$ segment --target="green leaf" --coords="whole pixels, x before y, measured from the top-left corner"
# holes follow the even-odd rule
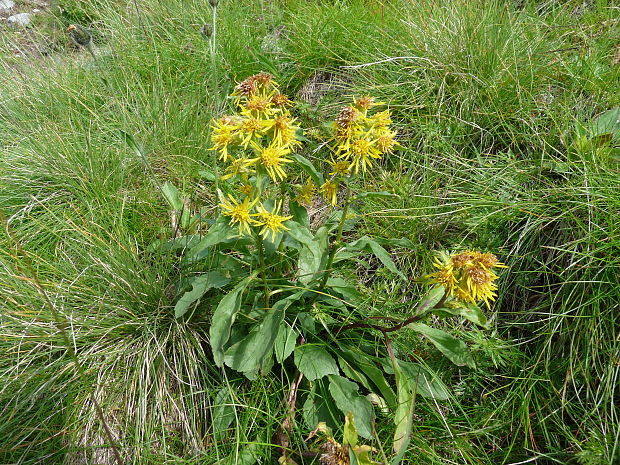
[[[433,328],[421,323],[412,323],[408,327],[425,336],[431,341],[436,348],[457,366],[467,366],[471,368],[475,368],[475,363],[471,354],[466,344],[448,333],[439,329]]]
[[[342,297],[346,301],[350,303],[355,303],[360,301],[361,295],[359,291],[352,285],[344,279],[337,277],[330,277],[326,284],[328,288],[334,291]]]
[[[320,244],[310,232],[309,229],[294,221],[288,221],[287,224],[288,229],[287,234],[301,244],[298,261],[299,279],[303,284],[308,284],[314,277],[319,270],[320,272],[323,255]]]
[[[344,378],[338,375],[329,375],[329,391],[332,396],[337,407],[345,414],[352,413],[354,418],[354,423],[360,436],[368,439],[372,439],[372,426],[374,418],[374,411],[371,403],[363,396],[358,393],[359,386],[355,383]]]
[[[183,208],[183,202],[180,196],[180,194],[176,187],[171,183],[167,181],[163,184],[162,188],[162,192],[165,198],[172,208],[180,212]]]
[[[317,187],[321,186],[324,182],[323,175],[316,169],[311,161],[297,153],[292,155],[292,156],[306,173],[309,175]]]
[[[389,406],[396,406],[396,396],[391,386],[387,381],[382,370],[377,367],[370,357],[358,350],[354,350],[343,346],[340,351],[341,356],[347,360],[352,366],[356,366],[358,370],[364,374],[378,389],[380,393]]]
[[[243,280],[234,287],[219,303],[214,313],[209,331],[210,335],[210,343],[213,354],[215,364],[219,367],[223,367],[224,357],[224,345],[228,342],[232,325],[240,308],[242,294],[254,277],[252,274],[251,276]]]
[[[329,404],[327,400],[319,391],[321,391],[317,385],[315,384],[308,393],[302,407],[302,414],[308,428],[312,429],[316,428],[319,422],[324,422],[329,425],[335,426],[332,417]]]
[[[199,175],[206,179],[206,180],[214,182],[216,179],[216,174],[211,171],[205,170],[201,170],[200,172],[199,170]]]
[[[445,307],[433,310],[433,313],[439,314],[444,313],[455,316],[461,316],[477,325],[487,329],[489,328],[489,323],[484,313],[477,304],[467,303],[454,308]]]
[[[197,260],[203,257],[205,252],[212,246],[225,242],[234,234],[233,230],[230,226],[228,220],[221,216],[209,229],[204,237],[193,247],[188,252],[188,256],[190,260]]]
[[[297,222],[300,226],[308,229],[309,231],[310,226],[308,213],[306,208],[295,201],[291,201],[289,204],[289,208],[290,212],[293,217],[293,221]]]
[[[420,303],[416,309],[415,313],[421,315],[425,313],[429,310],[433,308],[442,298],[446,293],[445,289],[441,286],[437,286],[430,289],[423,298]]]
[[[226,351],[224,359],[225,364],[238,372],[251,373],[257,371],[261,366],[265,358],[271,355],[276,337],[278,333],[278,329],[284,317],[284,312],[281,310],[275,310],[271,309],[267,314],[263,321],[252,329],[247,337],[232,346]]]
[[[338,367],[335,361],[327,351],[318,345],[310,344],[304,344],[294,348],[294,360],[295,364],[308,380],[312,381],[323,377],[324,376],[339,373]]]
[[[411,435],[413,420],[413,416],[415,405],[415,390],[411,389],[410,384],[407,377],[401,368],[398,359],[392,357],[391,361],[395,376],[397,385],[398,403],[395,413],[394,422],[396,427],[393,442],[393,447],[394,451],[397,455],[391,464],[398,464],[403,457],[409,443]]]
[[[208,272],[190,279],[189,283],[193,288],[189,291],[185,292],[175,305],[175,317],[179,318],[187,312],[190,306],[204,295],[209,289],[222,287],[231,281],[217,271],[212,272]]]
[[[217,392],[213,401],[213,407],[211,417],[214,439],[221,440],[226,437],[228,428],[235,418],[235,409],[232,401],[230,397],[230,392],[228,387],[224,387]]]
[[[346,414],[345,421],[343,437],[343,445],[348,445],[352,447],[357,446],[358,442],[358,433],[354,423],[353,412],[349,412]]]
[[[616,138],[620,137],[620,107],[616,107],[604,112],[593,120],[591,126],[592,132],[594,136],[599,136],[609,134]]]
[[[366,236],[365,236],[347,245],[343,250],[350,252],[360,251],[364,250],[373,253],[382,263],[389,270],[396,274],[404,280],[408,280],[403,273],[397,269],[388,252],[376,241]]]
[[[291,355],[295,347],[299,334],[285,322],[281,322],[274,345],[275,356],[278,363],[281,363]]]

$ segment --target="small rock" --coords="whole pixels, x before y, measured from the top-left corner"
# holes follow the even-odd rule
[[[18,26],[26,26],[30,24],[31,20],[31,14],[29,13],[20,13],[11,16],[7,18],[7,21]]]
[[[13,0],[0,0],[0,11],[4,11],[12,9],[15,4]]]
[[[32,13],[36,13],[35,14],[40,12],[41,10],[36,8],[32,10]]]

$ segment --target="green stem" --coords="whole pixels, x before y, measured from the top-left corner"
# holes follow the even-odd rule
[[[260,268],[259,273],[263,282],[263,288],[265,305],[265,309],[269,309],[270,305],[270,288],[268,287],[266,275],[266,270],[264,252],[264,246],[263,241],[259,233],[255,232],[256,245],[258,250],[259,260],[259,264]]]
[[[337,251],[340,247],[343,230],[347,215],[350,202],[350,190],[347,183],[345,193],[345,200],[335,239],[330,251],[322,279],[318,288],[315,292],[313,297],[307,305],[306,309],[310,308],[322,293],[331,274],[333,265]]]

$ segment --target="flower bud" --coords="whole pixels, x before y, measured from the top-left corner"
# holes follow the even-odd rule
[[[212,24],[208,23],[205,23],[202,27],[200,33],[207,39],[208,39],[212,36],[213,32],[213,28]]]

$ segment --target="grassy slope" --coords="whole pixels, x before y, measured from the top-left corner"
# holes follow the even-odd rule
[[[129,463],[213,463],[263,431],[267,441],[284,412],[279,404],[285,385],[277,376],[248,386],[234,380],[238,429],[216,444],[208,435],[214,391],[225,384],[204,352],[205,323],[180,323],[171,318],[171,286],[179,272],[176,258],[149,255],[144,249],[168,227],[166,208],[148,171],[119,135],[119,129],[134,135],[145,147],[158,181],[170,180],[200,203],[213,207],[212,185],[197,174],[209,161],[208,123],[235,81],[260,70],[272,71],[291,95],[308,93],[307,81],[319,70],[333,79],[319,102],[302,115],[307,127],[331,116],[350,95],[369,93],[391,104],[406,150],[384,163],[381,173],[366,180],[369,186],[402,194],[400,203],[367,203],[358,207],[367,213],[364,228],[367,234],[410,238],[419,245],[417,251],[397,253],[401,266],[411,277],[427,271],[433,249],[475,247],[496,251],[511,267],[506,273],[492,336],[465,326],[462,331],[473,347],[481,369],[474,372],[445,371],[457,395],[443,405],[420,401],[409,463],[514,463],[538,456],[538,463],[610,464],[620,452],[617,403],[620,371],[617,331],[620,296],[618,163],[599,151],[574,149],[575,125],[619,104],[620,67],[613,63],[620,38],[620,28],[613,3],[529,2],[511,6],[482,2],[394,2],[383,9],[375,2],[263,2],[221,0],[218,74],[209,71],[208,46],[197,31],[211,17],[207,1],[142,1],[138,16],[132,6],[101,2],[77,2],[47,26],[58,31],[64,21],[92,22],[100,41],[98,65],[78,50],[68,51],[36,64],[25,79],[7,81],[0,98],[0,204],[57,308],[69,319],[76,347],[88,370],[88,380],[78,380],[40,297],[25,277],[24,258],[0,233],[0,285],[5,297],[0,304],[0,455],[2,463],[76,463],[109,459],[86,390],[93,384]],[[408,309],[397,303],[416,294],[383,275],[359,277],[371,300],[401,313]],[[381,417],[381,438],[389,439],[389,420]],[[14,60],[5,59],[3,76],[13,75]]]

